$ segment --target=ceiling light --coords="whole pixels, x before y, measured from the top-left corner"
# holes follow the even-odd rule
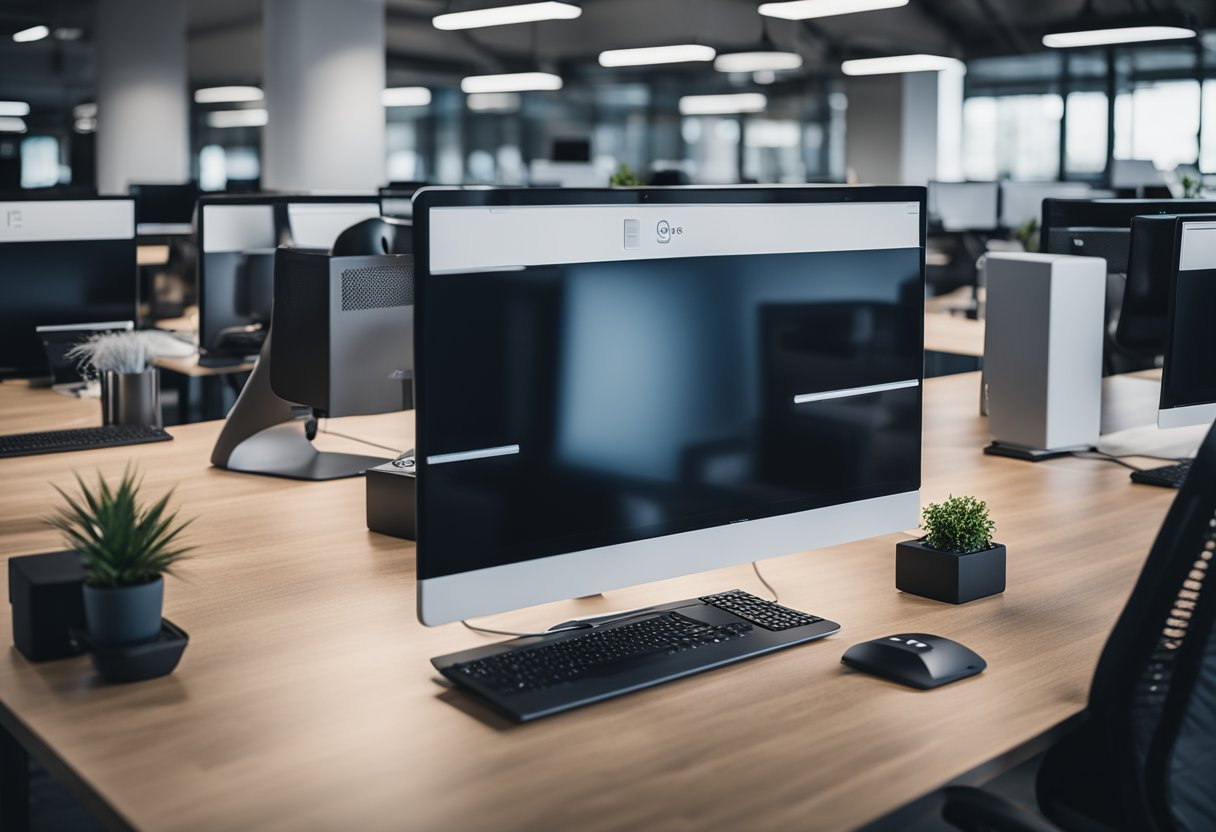
[[[19,101],[0,101],[0,116],[17,117],[25,116],[29,114],[30,108],[28,103]]]
[[[74,130],[78,133],[91,133],[95,131],[96,127],[96,119],[91,117],[83,117],[74,119]]]
[[[517,92],[545,90],[558,90],[562,88],[562,79],[554,74],[539,72],[527,72],[495,75],[470,76],[461,80],[462,92],[469,93]]]
[[[39,25],[16,32],[12,36],[12,41],[20,43],[39,41],[47,37],[50,33],[49,27],[43,25]]]
[[[418,107],[430,104],[432,97],[428,87],[406,87],[386,88],[382,94],[382,102],[384,107]]]
[[[799,69],[803,63],[802,57],[796,53],[775,51],[754,51],[718,55],[714,61],[714,67],[717,71],[740,73],[787,70]]]
[[[569,2],[544,1],[442,14],[432,18],[435,28],[443,30],[457,30],[553,20],[579,18],[583,9]]]
[[[768,2],[760,5],[759,10],[760,15],[791,20],[802,20],[906,6],[909,0],[788,0],[784,2]]]
[[[52,32],[55,38],[62,41],[72,41],[79,40],[83,35],[83,30],[78,27],[61,27],[56,29]]]
[[[519,110],[521,103],[519,93],[508,92],[504,93],[476,93],[466,96],[466,103],[469,110],[477,112],[514,112]]]
[[[27,129],[25,121],[21,118],[15,117],[0,117],[0,132],[9,132],[24,133]]]
[[[1069,48],[1195,38],[1198,32],[1193,20],[1184,14],[1170,14],[1119,16],[1100,19],[1085,15],[1066,26],[1060,27],[1044,35],[1041,43],[1050,48]]]
[[[202,104],[228,103],[258,101],[264,98],[263,92],[258,86],[222,86],[196,90],[194,94],[194,102]]]
[[[682,115],[713,115],[761,112],[767,107],[767,97],[760,93],[738,93],[736,94],[710,95],[693,95],[680,97],[679,110]]]
[[[207,125],[213,128],[257,127],[266,125],[268,121],[268,114],[266,109],[243,109],[239,110],[214,111],[207,114]]]
[[[73,109],[73,117],[77,119],[86,118],[96,118],[97,114],[97,103],[89,102],[76,105]]]
[[[616,67],[649,65],[701,61],[712,61],[717,53],[712,47],[694,44],[683,44],[668,46],[609,50],[599,53],[599,64],[604,67]]]
[[[947,57],[923,54],[906,55],[844,61],[840,67],[845,75],[856,76],[945,70],[956,67],[965,67],[962,61]]]

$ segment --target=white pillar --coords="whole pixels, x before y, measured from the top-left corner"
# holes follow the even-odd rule
[[[847,85],[848,104],[846,138],[846,165],[865,183],[925,184],[930,180],[962,180],[962,103],[964,70],[961,66],[935,71],[852,78]]]
[[[122,194],[130,183],[180,183],[189,179],[189,107],[187,77],[187,31],[186,0],[100,0],[96,10],[97,116],[97,177],[100,194]]]
[[[268,123],[263,130],[262,187],[272,190],[373,190],[385,181],[383,88],[385,83],[385,0],[263,0],[264,73],[263,77]]]

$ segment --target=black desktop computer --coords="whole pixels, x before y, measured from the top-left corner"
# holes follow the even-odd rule
[[[1107,261],[1109,273],[1127,273],[1132,219],[1137,216],[1200,214],[1216,211],[1216,201],[1204,200],[1078,199],[1065,199],[1049,198],[1042,201],[1040,249],[1046,253],[1104,257]]]
[[[200,362],[204,364],[229,364],[246,360],[259,354],[271,315],[275,250],[280,244],[309,249],[328,250],[340,232],[362,220],[380,215],[378,196],[281,196],[267,195],[243,197],[220,196],[200,198],[197,211],[199,334]]]
[[[52,375],[37,327],[135,320],[138,306],[137,289],[135,201],[127,197],[125,198],[0,200],[0,378],[11,377],[43,378]]]
[[[128,188],[128,194],[136,200],[137,229],[141,235],[155,235],[173,233],[189,233],[200,191],[196,183],[189,182],[178,184],[131,184]]]
[[[837,188],[421,191],[415,199],[416,317],[415,327],[418,615],[425,624],[435,625],[914,528],[919,520],[923,359],[925,188]],[[724,592],[564,628],[560,633],[466,651],[433,660],[443,675],[517,719],[530,719],[831,634],[839,625],[739,592]]]

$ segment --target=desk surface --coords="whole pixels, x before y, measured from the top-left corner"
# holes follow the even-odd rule
[[[305,483],[227,473],[206,467],[216,422],[171,428],[172,443],[0,461],[0,552],[7,556],[57,548],[56,536],[39,522],[55,498],[49,482],[68,483],[71,469],[117,475],[133,457],[154,493],[175,484],[186,514],[199,515],[189,539],[200,547],[180,578],[167,584],[166,614],[191,634],[191,645],[173,676],[129,686],[103,686],[84,657],[32,666],[10,647],[0,657],[0,721],[114,821],[146,829],[316,828],[497,830],[662,828],[839,829],[866,823],[1048,730],[1082,709],[1094,663],[1174,493],[1129,483],[1125,468],[1092,460],[1064,459],[1032,464],[981,455],[985,423],[976,415],[978,373],[927,381],[923,498],[973,493],[988,500],[1009,553],[1007,593],[958,608],[900,594],[894,589],[894,535],[764,562],[763,569],[786,603],[842,622],[839,636],[524,726],[513,726],[438,682],[427,659],[488,640],[456,624],[427,630],[415,622],[414,546],[367,532],[361,480]],[[959,639],[989,660],[983,675],[934,691],[916,692],[842,668],[839,655],[852,643],[900,631],[925,631]],[[534,629],[569,617],[672,600],[736,586],[760,591],[749,568],[737,567],[499,616],[496,626]],[[1108,379],[1108,430],[1148,421],[1156,389],[1149,380]],[[342,432],[398,446],[413,439],[408,414],[346,421]],[[0,617],[0,644],[12,644],[8,615]]]
[[[940,312],[930,312],[925,314],[925,352],[936,352],[982,358],[984,350],[985,321],[968,319],[964,316]]]

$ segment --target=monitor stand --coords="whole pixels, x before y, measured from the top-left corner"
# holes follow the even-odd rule
[[[211,454],[211,462],[214,466],[232,471],[311,481],[331,480],[362,475],[369,468],[388,462],[388,458],[318,451],[306,435],[304,423],[296,417],[291,404],[275,395],[270,386],[270,349],[271,337],[268,332],[253,371],[228,416]]]

